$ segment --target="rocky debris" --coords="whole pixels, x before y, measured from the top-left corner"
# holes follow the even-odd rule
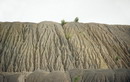
[[[130,68],[130,26],[128,25],[109,25],[105,24],[89,23],[78,23],[71,22],[66,24],[62,26],[58,23],[52,22],[30,23],[24,22],[0,22],[0,72],[20,72],[24,71],[31,72],[35,70],[39,69],[51,72],[52,71],[66,71],[74,68],[81,69],[105,69],[126,68]]]
[[[70,79],[67,73],[58,71],[53,71],[55,72],[52,72],[46,76],[45,75],[45,79],[41,82],[70,82]]]
[[[48,75],[50,73],[45,71],[39,70],[37,70],[32,73],[27,76],[29,77],[27,77],[25,82],[43,82],[44,79],[46,79],[46,75]]]
[[[29,73],[30,75],[29,71],[28,73],[24,73],[20,72],[22,73],[19,73],[15,72],[17,73],[11,72],[1,72],[0,75],[0,82],[25,82],[25,78],[26,78]]]
[[[2,74],[0,74],[0,82],[4,82],[4,78]]]
[[[7,73],[6,71],[6,74],[3,72],[0,73],[0,82],[130,82],[130,69],[113,69],[115,70],[106,69],[94,70],[90,69],[92,70],[82,69],[73,69],[65,72],[61,71],[57,71],[49,72],[43,71],[41,70],[30,73],[26,72],[27,73],[12,73],[14,72]]]

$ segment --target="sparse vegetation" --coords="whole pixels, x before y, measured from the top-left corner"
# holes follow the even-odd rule
[[[83,33],[81,31],[78,33]]]
[[[61,20],[61,25],[64,26],[62,25],[66,24],[65,20]]]
[[[115,59],[117,62],[120,58],[120,56],[116,56]]]
[[[68,41],[71,37],[71,35],[70,34],[66,34],[65,36]]]
[[[74,78],[74,82],[78,82],[80,80],[80,76],[78,76]]]
[[[74,21],[74,22],[78,22],[79,20],[79,18],[77,16]]]

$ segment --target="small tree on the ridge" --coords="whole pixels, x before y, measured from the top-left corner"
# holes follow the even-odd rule
[[[62,25],[66,24],[65,20],[61,20],[61,25],[64,26]]]
[[[74,22],[78,22],[79,20],[79,18],[77,16],[74,20]]]

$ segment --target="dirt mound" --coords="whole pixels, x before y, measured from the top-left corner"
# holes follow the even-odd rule
[[[0,71],[5,72],[13,72],[30,71],[30,72],[35,70],[40,69],[47,71],[64,71],[75,68],[84,69],[96,69],[107,68],[111,69],[118,68],[129,68],[130,66],[130,26],[126,25],[108,25],[104,24],[88,23],[73,23],[73,22],[65,24],[63,27],[58,23],[52,22],[30,23],[14,22],[1,22],[0,25]]]

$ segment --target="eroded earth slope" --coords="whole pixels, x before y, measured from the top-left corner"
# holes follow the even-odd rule
[[[51,72],[52,71],[66,71],[74,68],[87,69],[104,69],[125,68],[129,68],[130,66],[130,26],[128,25],[109,25],[105,24],[89,23],[76,23],[72,22],[68,23],[63,26],[62,27],[59,23],[51,22],[31,23],[25,22],[0,22],[0,71],[3,72],[17,72],[26,71],[31,72],[35,70],[40,69]]]

